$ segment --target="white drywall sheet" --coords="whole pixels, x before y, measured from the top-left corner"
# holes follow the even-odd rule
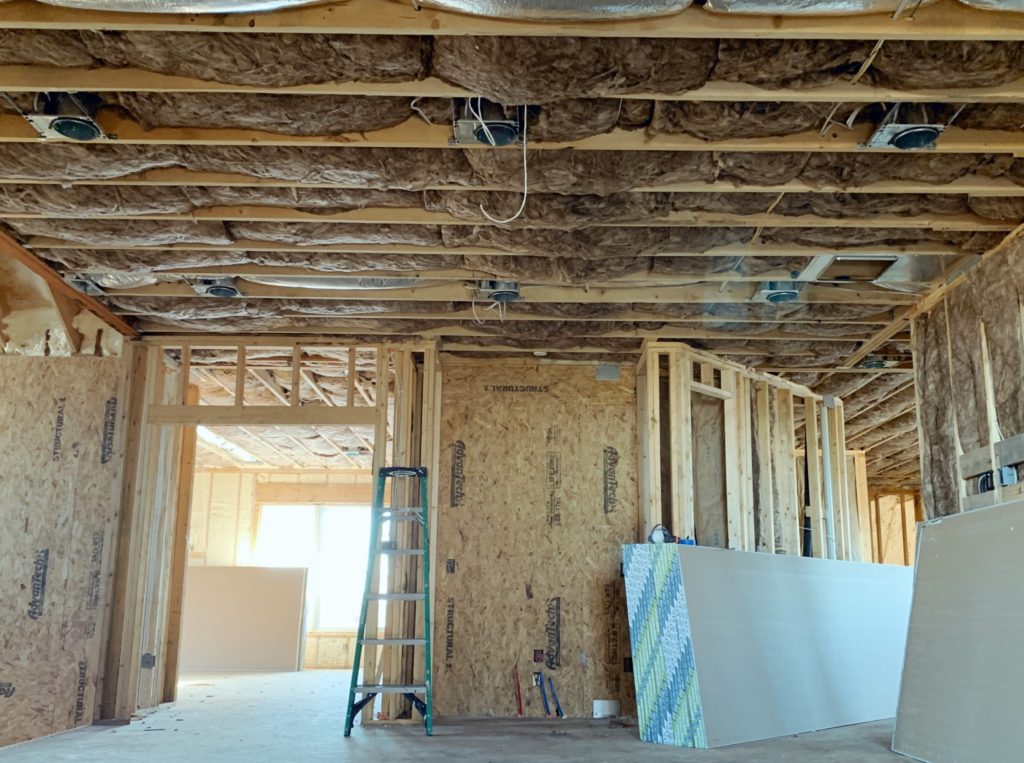
[[[893,748],[897,752],[931,763],[989,763],[1021,760],[1024,755],[1021,709],[1024,699],[1024,500],[949,516],[920,525],[914,595]]]
[[[184,605],[180,664],[183,671],[293,671],[299,669],[306,581],[306,569],[300,568],[223,567],[189,567],[187,571]]]
[[[717,746],[887,718],[895,714],[911,599],[912,573],[909,568],[771,554],[681,547],[680,557],[709,746]]]
[[[648,545],[624,547],[627,596],[642,739],[684,746],[714,747],[891,717],[895,715],[911,599],[912,572],[909,568],[687,546]]]

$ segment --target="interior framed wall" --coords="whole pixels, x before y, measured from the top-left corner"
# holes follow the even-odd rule
[[[364,389],[358,399],[353,386],[342,404],[304,405],[298,389],[309,382],[302,372],[306,355],[338,344],[329,340],[266,340],[233,338],[189,341],[171,337],[130,343],[127,360],[129,399],[125,467],[116,569],[114,577],[111,637],[107,644],[101,716],[126,722],[135,711],[173,698],[189,532],[188,511],[192,502],[195,426],[277,426],[330,424],[373,428],[375,467],[388,464],[399,452],[401,437],[393,419],[402,408],[402,367],[436,357],[433,344],[359,347],[374,353],[376,369],[369,392]],[[246,403],[245,386],[251,358],[265,357],[267,347],[277,347],[290,345],[290,389],[284,388],[272,405]],[[203,405],[188,382],[195,367],[208,360],[210,353],[227,353],[234,359],[235,393],[232,405]],[[289,489],[282,484],[263,489],[280,494]],[[355,357],[352,346],[341,345],[351,359]]]
[[[808,555],[852,560],[861,558],[859,495],[866,502],[866,492],[855,471],[858,459],[848,460],[845,444],[843,405],[839,398],[825,398],[794,382],[748,368],[679,343],[647,341],[637,369],[637,397],[640,446],[640,496],[637,539],[643,541],[654,527],[662,524],[678,537],[695,539],[698,544],[752,551],[793,554],[803,553],[809,536]],[[816,452],[818,457],[805,460],[804,452]],[[708,484],[712,486],[711,500],[707,499]]]

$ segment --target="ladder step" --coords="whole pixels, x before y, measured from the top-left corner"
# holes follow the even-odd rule
[[[425,693],[427,688],[425,685],[378,685],[373,684],[369,685],[357,685],[354,692],[363,694],[372,693],[398,693],[402,694],[409,693]]]
[[[390,509],[384,508],[380,510],[381,514],[381,518],[386,519],[409,518],[421,518],[423,515],[423,508],[409,507],[411,508]]]
[[[393,548],[384,547],[379,549],[380,553],[399,556],[423,556],[423,549]]]
[[[384,467],[379,470],[378,479],[401,477],[412,477],[427,478],[427,469],[424,467]]]
[[[370,600],[383,601],[419,601],[424,599],[424,593],[369,593],[366,598]]]
[[[361,640],[364,645],[377,646],[426,646],[426,638],[366,638]]]

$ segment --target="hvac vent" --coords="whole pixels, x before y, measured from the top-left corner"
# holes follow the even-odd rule
[[[898,366],[898,361],[894,361],[876,358],[865,360],[860,363],[858,367],[864,369],[883,369]]]
[[[236,278],[200,278],[191,284],[192,288],[198,295],[219,298],[233,298],[241,296],[241,292],[236,285]]]
[[[798,301],[800,293],[805,283],[801,281],[769,281],[761,284],[753,299],[756,302],[766,302],[772,304],[782,304]]]
[[[516,116],[509,118],[503,106],[479,97],[453,99],[453,113],[454,135],[452,143],[456,145],[485,145],[494,147],[507,146],[519,141],[521,130],[518,108],[514,110]]]
[[[105,291],[96,282],[92,277],[83,275],[77,275],[64,278],[67,283],[83,294],[96,297],[100,297],[105,296]]]
[[[875,130],[863,146],[867,148],[896,148],[902,150],[913,150],[934,149],[938,138],[947,126],[943,124],[921,123],[901,120],[899,113],[901,104],[895,104],[886,114]]]
[[[98,96],[88,93],[41,93],[36,95],[32,113],[19,112],[33,127],[43,140],[70,140],[78,142],[86,142],[112,140],[112,136],[107,135],[95,119],[102,102]]]
[[[480,299],[486,299],[501,303],[519,301],[521,297],[518,283],[511,281],[498,281],[481,281],[479,284],[478,295]]]

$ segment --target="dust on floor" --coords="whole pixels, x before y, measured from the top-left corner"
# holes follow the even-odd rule
[[[520,761],[532,763],[651,761],[715,763],[768,763],[796,761],[811,763],[870,763],[905,760],[889,750],[893,722],[883,721],[713,750],[685,750],[641,743],[635,726],[606,721],[492,720],[437,720],[433,738],[425,739],[419,726],[356,728],[348,740],[342,735],[348,671],[305,671],[297,673],[187,676],[179,688],[179,702],[159,708],[127,726],[82,728],[0,751],[0,763],[55,763],[61,761],[120,763],[211,763],[279,761],[361,761],[473,763]]]

